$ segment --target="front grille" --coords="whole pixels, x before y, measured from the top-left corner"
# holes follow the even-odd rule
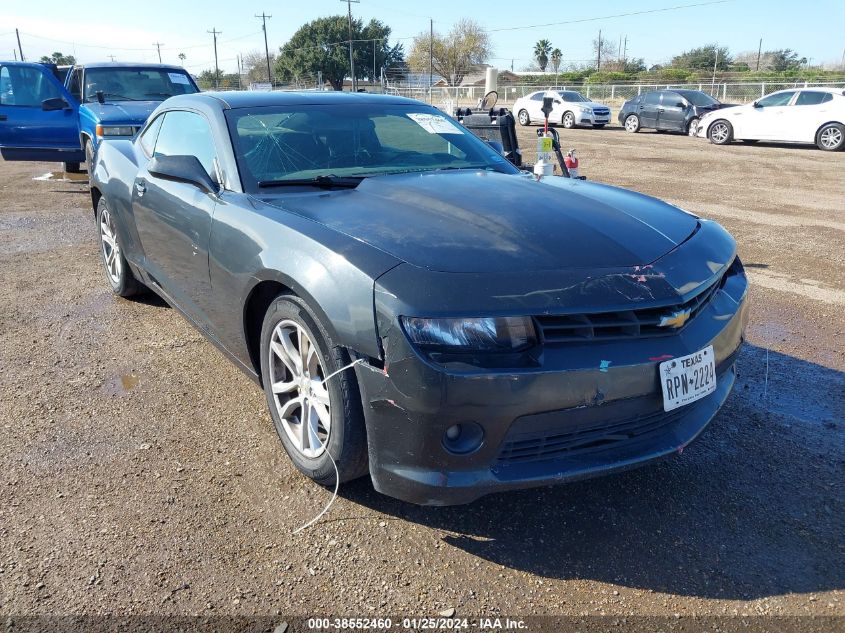
[[[563,431],[559,430],[546,430],[530,433],[522,433],[506,437],[496,458],[499,463],[522,463],[561,458],[592,451],[609,449],[658,431],[678,421],[689,409],[685,407],[668,413],[661,411],[613,422],[603,422],[598,425]]]
[[[594,114],[602,116],[609,116],[610,112],[609,110],[605,109],[594,109]]]
[[[716,281],[686,302],[659,307],[617,311],[560,315],[544,315],[535,317],[545,344],[558,344],[599,340],[604,341],[630,338],[662,336],[677,333],[693,320],[709,302],[722,284]],[[659,326],[663,317],[681,311],[689,310],[690,314],[685,324],[680,328]]]

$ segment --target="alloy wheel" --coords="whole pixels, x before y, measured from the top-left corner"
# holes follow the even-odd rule
[[[114,284],[119,284],[121,279],[122,269],[122,260],[118,243],[113,219],[108,208],[103,207],[100,217],[100,234],[103,257],[107,273],[109,277]]]
[[[726,123],[720,122],[713,125],[710,134],[712,140],[718,144],[724,143],[728,140],[729,134],[729,129]]]
[[[574,126],[574,116],[570,113],[566,113],[563,118],[562,122],[564,127],[566,128],[570,128]]]
[[[699,122],[699,118],[694,118],[689,122],[688,133],[689,136],[695,136],[696,132]]]
[[[826,149],[831,150],[836,148],[843,142],[843,133],[839,128],[831,126],[823,130],[819,137],[820,144]]]
[[[269,345],[269,361],[270,381],[273,401],[285,432],[296,449],[305,457],[316,458],[325,452],[331,430],[331,409],[329,393],[324,383],[326,374],[317,348],[303,327],[293,320],[283,320],[275,326]]]
[[[625,129],[630,132],[636,132],[639,127],[639,121],[635,115],[631,115],[626,118],[625,123]]]

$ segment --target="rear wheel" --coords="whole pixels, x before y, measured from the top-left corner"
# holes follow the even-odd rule
[[[733,134],[733,130],[731,124],[725,120],[716,120],[710,127],[708,131],[708,137],[712,144],[723,145],[727,144],[732,140]]]
[[[332,376],[350,362],[348,353],[332,341],[328,333],[304,301],[297,296],[285,294],[276,298],[266,313],[261,332],[261,359],[262,381],[274,425],[285,449],[297,469],[310,478],[323,485],[335,484],[336,476],[332,459],[336,464],[341,483],[368,473],[367,444],[360,395],[354,369],[346,369]]]
[[[571,112],[568,111],[563,114],[561,122],[563,127],[567,129],[572,129],[575,125],[575,115]]]
[[[640,121],[638,116],[634,114],[630,114],[625,118],[624,122],[624,126],[627,132],[635,133],[640,130]]]
[[[816,144],[819,149],[826,151],[837,151],[842,149],[845,144],[845,126],[837,123],[825,124],[820,128],[816,136]]]
[[[530,122],[530,118],[526,110],[522,109],[518,114],[518,120],[521,126],[527,126]]]
[[[127,297],[137,294],[143,290],[144,286],[136,280],[122,252],[119,238],[114,217],[108,207],[104,198],[101,198],[98,203],[96,219],[98,235],[100,239],[100,252],[106,275],[114,293],[122,297]]]

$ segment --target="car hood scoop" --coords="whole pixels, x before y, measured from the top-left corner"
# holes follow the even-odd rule
[[[505,272],[638,266],[651,263],[683,242],[697,227],[696,217],[649,197],[608,186],[555,177],[537,183],[532,177],[501,174],[496,172],[461,170],[380,176],[365,179],[356,189],[289,195],[280,192],[260,197],[267,203],[311,219],[386,252],[414,266],[442,272]]]

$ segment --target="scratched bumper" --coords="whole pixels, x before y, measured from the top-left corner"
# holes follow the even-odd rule
[[[377,491],[417,504],[444,505],[468,503],[488,493],[565,482],[623,470],[675,453],[695,439],[718,411],[735,383],[734,363],[747,319],[747,279],[742,273],[731,278],[696,317],[676,335],[567,345],[544,350],[538,366],[519,369],[486,369],[457,365],[439,366],[416,352],[390,318],[386,306],[377,298],[387,362],[384,370],[367,365],[356,365],[368,431],[371,476]],[[717,366],[717,391],[668,415],[663,413],[658,368],[661,357],[686,355],[713,344]],[[632,433],[630,440],[606,443],[544,457],[521,454],[514,460],[512,446],[542,445],[544,436],[553,437],[618,425],[627,428],[641,420],[656,422],[643,433]],[[480,425],[484,433],[482,444],[471,454],[456,455],[444,448],[444,433],[449,426],[470,422]]]

